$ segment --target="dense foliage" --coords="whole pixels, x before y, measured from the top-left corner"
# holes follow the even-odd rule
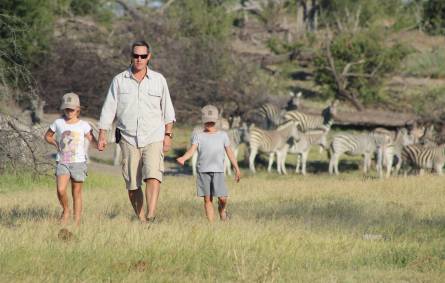
[[[445,1],[441,0],[430,0],[424,3],[424,9],[423,20],[426,30],[430,33],[436,35],[445,35]]]
[[[378,32],[368,30],[356,34],[348,33],[340,34],[334,37],[329,47],[334,61],[337,74],[347,81],[346,86],[346,90],[358,97],[363,103],[367,104],[379,101],[379,91],[382,85],[382,79],[389,73],[396,69],[399,65],[402,59],[407,55],[408,50],[399,43],[389,47],[383,44],[383,34]],[[329,96],[337,96],[339,92],[338,84],[330,66],[326,50],[322,50],[315,61],[317,68],[315,81],[324,87],[325,93]],[[347,65],[351,66],[345,71]]]

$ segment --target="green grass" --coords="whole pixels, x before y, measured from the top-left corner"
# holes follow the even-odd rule
[[[201,201],[196,197],[193,178],[167,176],[162,188],[158,212],[159,222],[150,228],[139,224],[134,217],[120,176],[112,176],[91,172],[85,185],[83,223],[79,229],[68,227],[75,234],[72,241],[59,241],[57,218],[60,212],[52,177],[45,177],[33,182],[27,177],[2,176],[0,180],[0,282],[96,282],[100,281],[127,282],[159,281],[164,282],[239,282],[270,282],[274,281],[293,282],[441,282],[445,275],[445,192],[443,178],[434,176],[399,178],[382,181],[363,178],[358,174],[345,174],[338,177],[331,177],[324,174],[302,177],[293,175],[285,176],[261,173],[254,176],[247,175],[238,185],[228,180],[230,191],[229,210],[233,216],[230,222],[210,225],[206,222]]]

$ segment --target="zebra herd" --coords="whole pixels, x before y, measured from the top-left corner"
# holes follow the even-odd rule
[[[257,109],[258,116],[264,119],[261,127],[251,124],[248,128],[245,123],[238,122],[220,129],[228,132],[234,152],[237,156],[239,144],[243,143],[249,148],[249,169],[255,174],[255,158],[259,152],[268,155],[269,159],[267,171],[271,173],[273,163],[276,155],[277,173],[286,174],[285,160],[288,154],[294,154],[298,157],[295,169],[296,173],[306,174],[306,165],[310,149],[314,146],[320,146],[320,152],[326,150],[329,160],[328,174],[339,174],[339,161],[344,154],[354,156],[363,156],[363,170],[365,174],[370,171],[373,157],[375,157],[377,174],[381,177],[390,177],[391,174],[398,175],[402,167],[406,175],[412,171],[421,175],[426,170],[432,170],[441,175],[445,160],[445,144],[439,145],[434,142],[433,128],[415,127],[411,129],[401,128],[396,131],[392,131],[382,128],[378,128],[371,131],[363,131],[358,133],[338,132],[329,136],[331,126],[335,124],[334,116],[336,109],[336,103],[332,103],[321,115],[308,115],[296,109],[290,110],[284,110],[271,104],[265,104]],[[230,163],[226,159],[226,167],[230,175]]]

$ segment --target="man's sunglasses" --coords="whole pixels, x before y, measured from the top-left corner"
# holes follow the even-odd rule
[[[148,54],[138,54],[132,53],[132,57],[135,59],[138,59],[140,57],[142,59],[146,59],[148,56]]]

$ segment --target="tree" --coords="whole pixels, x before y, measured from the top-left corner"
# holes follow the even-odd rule
[[[327,37],[323,48],[316,59],[316,82],[323,86],[327,94],[339,99],[349,101],[356,109],[360,111],[364,110],[364,104],[379,101],[379,92],[384,76],[393,71],[407,54],[407,49],[401,45],[397,44],[391,47],[386,47],[383,42],[382,32],[377,31],[366,30],[355,33],[341,33],[331,37]]]

